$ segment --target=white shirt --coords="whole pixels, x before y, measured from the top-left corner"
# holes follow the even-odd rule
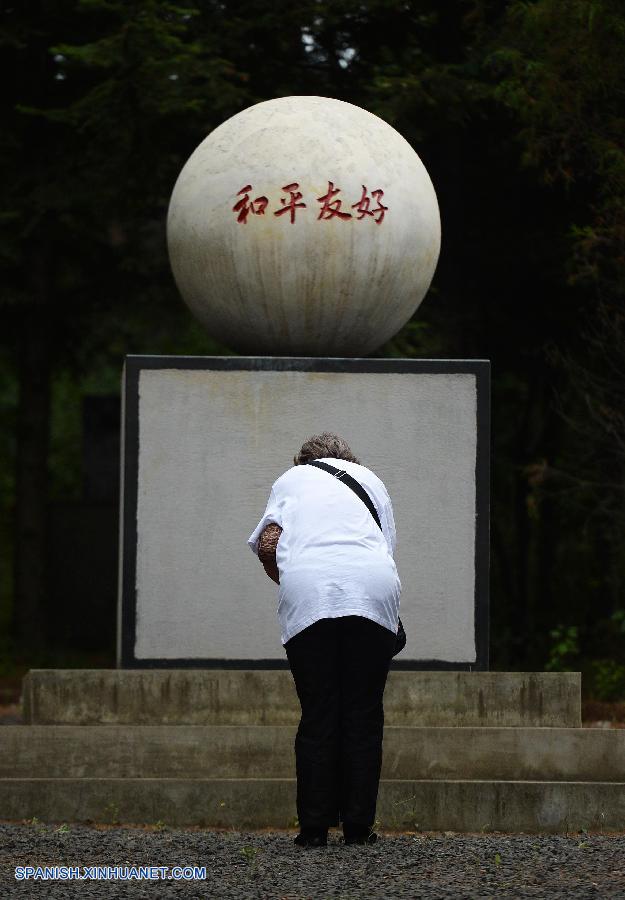
[[[283,530],[277,546],[276,559],[280,579],[277,614],[281,630],[282,644],[319,619],[355,615],[366,617],[397,634],[401,584],[394,560],[396,533],[391,501],[383,482],[368,468],[352,462],[328,457],[320,460],[345,471],[358,481],[371,497],[381,522],[382,532],[361,499],[345,484],[330,474],[311,465],[293,466],[273,483],[265,513],[248,540],[248,546],[257,554],[260,535],[268,523],[277,523]]]

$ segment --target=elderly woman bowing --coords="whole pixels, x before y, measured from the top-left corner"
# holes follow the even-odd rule
[[[291,467],[272,486],[265,513],[247,542],[279,587],[278,618],[284,645],[302,710],[295,742],[298,817],[301,831],[295,839],[297,846],[327,846],[328,827],[342,824],[345,843],[372,843],[377,837],[373,831],[381,767],[384,717],[383,695],[392,655],[396,652],[401,584],[394,561],[396,534],[391,501],[383,482],[354,456],[344,439],[327,432],[306,440]]]

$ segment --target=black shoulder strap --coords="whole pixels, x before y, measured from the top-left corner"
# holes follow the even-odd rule
[[[382,528],[378,514],[372,501],[366,490],[361,486],[359,482],[346,472],[318,460],[313,460],[305,464],[311,465],[324,470],[338,479],[351,488],[368,508],[376,523],[381,531]]]

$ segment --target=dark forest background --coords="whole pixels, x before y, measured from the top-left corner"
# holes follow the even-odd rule
[[[443,229],[442,256],[430,291],[415,318],[375,356],[489,358],[492,371],[491,667],[502,670],[582,669],[585,691],[602,700],[625,699],[625,9],[619,0],[448,0],[294,0],[288,4],[264,0],[181,0],[181,5],[161,0],[18,0],[3,4],[1,15],[3,118],[0,139],[2,192],[0,386],[0,674],[21,667],[76,664],[115,665],[118,398],[124,353],[222,354],[232,351],[207,337],[178,296],[169,268],[165,242],[165,213],[176,176],[196,145],[223,120],[255,102],[292,94],[332,95],[381,115],[412,143],[432,177],[439,199]]]

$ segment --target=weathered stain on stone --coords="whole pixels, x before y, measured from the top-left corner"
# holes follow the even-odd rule
[[[300,707],[290,671],[221,670],[177,671],[141,670],[33,670],[24,679],[24,699],[31,724],[131,724],[298,725]],[[386,725],[490,727],[495,726],[580,727],[580,673],[490,673],[414,672],[390,671],[384,700]],[[531,682],[534,686],[529,697],[527,687]]]

